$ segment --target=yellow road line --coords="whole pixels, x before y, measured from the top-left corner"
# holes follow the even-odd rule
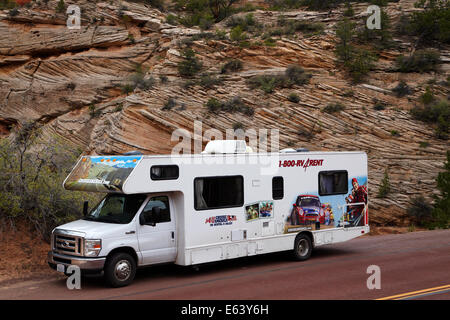
[[[450,291],[450,288],[443,289],[430,291],[418,294],[410,295],[405,297],[393,299],[396,300],[400,300],[413,299],[419,297],[425,296],[442,293]]]
[[[448,289],[450,289],[450,284],[448,285],[447,285],[431,288],[421,290],[410,292],[405,293],[391,296],[380,298],[375,300],[390,300],[402,298],[407,298],[405,297],[420,295],[418,294],[430,293],[434,291],[442,291]]]

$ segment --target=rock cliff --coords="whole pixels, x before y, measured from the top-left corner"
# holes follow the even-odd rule
[[[81,30],[67,30],[65,13],[56,13],[57,0],[21,7],[13,16],[8,10],[0,11],[0,135],[8,136],[12,127],[24,121],[36,121],[43,125],[44,132],[61,136],[85,149],[87,153],[112,154],[138,149],[148,154],[168,153],[175,144],[169,140],[174,129],[183,128],[192,131],[194,120],[203,121],[203,129],[216,128],[223,132],[238,125],[246,129],[279,129],[281,147],[305,147],[311,150],[364,150],[369,155],[369,186],[372,222],[387,225],[408,225],[405,210],[412,196],[421,194],[430,199],[436,191],[435,178],[442,167],[449,145],[448,140],[435,139],[433,128],[412,118],[409,112],[429,85],[437,95],[444,97],[449,94],[449,86],[444,84],[449,74],[450,50],[444,46],[440,51],[442,63],[440,73],[404,74],[393,71],[392,66],[396,57],[413,45],[406,39],[395,39],[396,49],[382,51],[374,69],[362,84],[352,84],[342,69],[337,65],[334,50],[336,39],[334,30],[336,23],[342,19],[342,8],[324,12],[299,10],[280,12],[258,10],[253,13],[256,20],[267,25],[276,24],[281,14],[284,18],[325,23],[324,34],[310,36],[274,37],[275,43],[269,46],[256,41],[242,47],[230,40],[207,36],[198,29],[171,25],[165,22],[167,14],[145,4],[120,1],[76,1],[82,10]],[[277,89],[272,94],[249,88],[247,81],[251,76],[282,72],[291,64],[301,65],[312,77],[308,85]],[[179,75],[177,65],[182,60],[181,51],[189,45],[203,65],[202,70],[221,78],[221,82],[208,88]],[[209,112],[205,105],[210,97],[225,100],[238,96],[254,110],[254,115],[248,116],[241,113]],[[402,0],[388,5],[387,12],[394,22],[402,12],[415,10],[411,0]],[[391,192],[385,199],[375,198],[386,167],[390,174]],[[406,81],[413,91],[411,95],[399,99],[391,90],[402,80]],[[138,74],[150,85],[125,94],[123,89]],[[232,58],[242,60],[242,70],[220,74],[221,66]],[[346,107],[342,112],[329,114],[321,111],[326,105],[337,102]],[[356,14],[363,15],[368,4],[354,4]],[[374,110],[375,100],[387,105],[384,110]],[[230,32],[224,21],[212,27]],[[296,93],[300,99],[298,103],[288,100],[290,93]],[[175,102],[173,108],[163,108],[170,98]]]

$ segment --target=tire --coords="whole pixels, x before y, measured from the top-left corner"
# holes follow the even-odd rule
[[[304,234],[301,234],[297,236],[297,237],[294,244],[293,257],[295,260],[299,261],[303,261],[309,259],[311,255],[312,251],[313,248],[311,239],[308,235]]]
[[[114,254],[109,258],[107,260],[104,270],[104,276],[107,283],[109,285],[116,288],[119,287],[123,287],[129,285],[133,280],[135,276],[137,267],[136,266],[136,262],[132,256],[126,253],[119,252]]]

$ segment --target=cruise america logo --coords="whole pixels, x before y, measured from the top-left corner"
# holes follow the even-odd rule
[[[212,226],[230,225],[234,222],[232,221],[236,221],[237,219],[235,215],[220,215],[222,216],[218,216],[210,217],[205,220],[205,224],[210,224],[208,225]]]

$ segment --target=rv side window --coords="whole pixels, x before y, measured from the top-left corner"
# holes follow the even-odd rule
[[[348,194],[348,171],[325,171],[319,173],[319,196],[342,194]]]
[[[284,181],[283,177],[274,177],[272,181],[272,196],[274,200],[279,200],[283,199],[284,195]]]
[[[169,200],[167,196],[158,196],[156,197],[152,197],[148,202],[145,207],[143,211],[143,213],[147,215],[149,221],[151,221],[157,223],[171,222],[170,213]],[[152,210],[156,207],[160,209],[160,211],[157,216],[154,216],[154,212]]]
[[[196,178],[194,181],[194,205],[196,210],[202,210],[223,208],[236,207],[242,206],[244,202],[244,197],[243,176],[225,176],[223,177],[210,177]]]
[[[178,179],[179,175],[179,167],[176,165],[168,165],[164,166],[152,166],[151,169],[151,179],[154,180],[173,180]]]

